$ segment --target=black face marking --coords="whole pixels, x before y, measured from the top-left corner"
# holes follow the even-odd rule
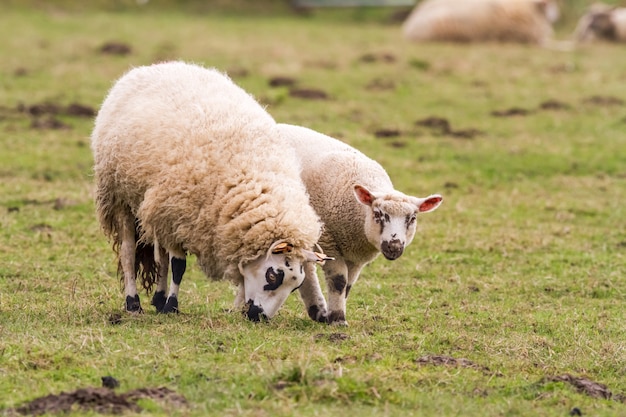
[[[128,296],[126,298],[126,311],[131,312],[136,312],[141,313],[142,309],[140,303],[139,295],[137,293],[134,297]]]
[[[383,212],[379,210],[375,210],[373,211],[374,215],[374,219],[376,223],[380,225],[380,233],[382,234],[384,230],[386,224],[390,221],[390,217],[387,213],[383,213]]]
[[[269,283],[262,288],[266,291],[275,290],[282,285],[284,278],[285,273],[280,269],[277,272],[271,267],[266,270],[265,279]]]
[[[180,258],[172,257],[171,263],[172,269],[172,277],[173,281],[176,285],[180,285],[182,281],[183,276],[186,270],[186,258]]]
[[[288,259],[285,259],[285,265],[288,269],[290,266]]]
[[[394,260],[398,258],[402,255],[404,248],[404,244],[398,239],[394,239],[390,241],[383,241],[381,245],[381,251],[387,260]]]
[[[330,289],[341,294],[345,290],[347,282],[345,277],[343,275],[339,274],[339,275],[332,276],[329,283],[331,288]]]
[[[250,321],[258,322],[262,320],[260,319],[267,320],[267,316],[263,312],[263,308],[255,305],[252,299],[249,299],[245,306],[244,315],[245,313],[248,318]]]

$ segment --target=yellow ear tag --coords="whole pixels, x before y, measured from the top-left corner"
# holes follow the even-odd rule
[[[288,253],[292,251],[293,249],[293,245],[289,243],[285,242],[283,242],[277,245],[276,245],[272,251],[273,254]]]

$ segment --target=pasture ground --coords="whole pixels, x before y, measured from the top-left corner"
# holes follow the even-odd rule
[[[521,45],[408,45],[387,12],[315,11],[311,14],[193,11],[128,4],[97,10],[55,8],[46,3],[11,5],[0,8],[0,415],[42,411],[33,400],[50,395],[78,416],[125,410],[126,415],[214,416],[509,416],[626,415],[626,261],[626,55],[622,46],[601,44],[560,51]],[[348,328],[331,327],[310,321],[295,294],[270,323],[251,323],[230,309],[234,294],[228,283],[209,281],[193,266],[182,283],[180,315],[126,315],[112,251],[100,231],[94,215],[92,163],[89,140],[94,114],[112,83],[131,67],[169,59],[182,59],[220,68],[264,103],[277,121],[304,125],[348,142],[385,165],[397,188],[412,195],[444,194],[444,204],[435,212],[420,216],[417,237],[401,259],[391,262],[379,259],[366,268],[348,300]],[[112,391],[100,388],[103,376],[113,376],[120,384]],[[560,27],[562,39],[573,28]]]

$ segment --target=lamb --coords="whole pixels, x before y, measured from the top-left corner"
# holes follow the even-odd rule
[[[575,30],[574,35],[577,42],[589,42],[598,40],[618,42],[626,42],[626,8],[621,7],[616,7],[598,3],[591,6],[588,11],[579,21]]]
[[[293,150],[280,142],[278,128],[272,117],[249,95],[220,71],[182,62],[170,62],[133,68],[117,81],[104,101],[95,121],[91,142],[95,163],[97,217],[118,256],[118,270],[123,276],[127,312],[142,312],[136,283],[137,275],[141,275],[141,285],[149,292],[157,285],[152,301],[159,313],[178,312],[178,291],[186,266],[186,254],[194,254],[204,274],[214,279],[230,279],[239,287],[235,303],[252,321],[273,317],[291,292],[302,285],[304,289],[317,284],[305,282],[304,266],[324,257],[311,251],[321,234],[321,221],[309,204],[307,192],[299,176],[299,165]],[[325,300],[307,300],[320,306],[318,321],[325,316]],[[172,285],[166,298],[169,263],[172,269]]]
[[[328,287],[328,324],[346,325],[346,298],[359,276],[363,267],[374,260],[381,252],[389,261],[401,257],[405,247],[413,240],[416,230],[416,214],[434,211],[442,203],[442,196],[436,194],[423,198],[412,197],[395,190],[388,175],[381,165],[345,143],[307,128],[284,124],[278,124],[282,139],[295,148],[302,165],[302,177],[310,196],[310,201],[325,225],[319,244],[327,255],[334,258],[322,267]],[[307,278],[317,282],[315,264],[306,267]],[[315,313],[319,307],[305,301],[305,305]],[[309,299],[319,299],[318,294],[310,294]]]
[[[412,41],[435,41],[468,42],[493,41],[548,44],[553,35],[552,24],[559,18],[559,10],[556,0],[425,0],[417,5],[403,24],[402,28],[404,37]]]

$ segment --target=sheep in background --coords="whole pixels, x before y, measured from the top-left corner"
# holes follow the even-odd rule
[[[178,289],[185,269],[187,252],[196,255],[201,268],[210,277],[231,279],[239,288],[236,301],[251,320],[273,317],[291,292],[303,284],[305,263],[319,260],[309,249],[315,245],[321,233],[320,219],[310,206],[294,151],[279,140],[279,134],[275,121],[253,98],[218,71],[180,62],[171,62],[135,68],[119,79],[108,94],[97,116],[91,139],[95,163],[97,215],[105,234],[113,241],[124,283],[127,312],[141,312],[141,306],[136,284],[137,273],[141,273],[143,286],[148,292],[157,282],[157,289],[152,300],[158,312],[178,312]],[[167,298],[168,257],[171,257],[172,284]],[[325,308],[323,300],[308,300]],[[317,319],[323,321],[326,311],[320,311]]]
[[[324,228],[319,243],[324,252],[336,259],[327,262],[322,266],[328,287],[328,323],[346,325],[346,298],[364,266],[371,262],[382,252],[386,259],[393,260],[401,256],[405,248],[413,239],[416,229],[416,214],[434,211],[442,203],[442,197],[436,194],[423,198],[412,197],[395,190],[387,173],[380,165],[352,147],[335,139],[306,128],[284,124],[278,124],[282,139],[294,147],[302,165],[302,178],[308,190],[311,203],[324,223]],[[307,279],[317,283],[315,264],[306,266]],[[319,307],[305,303],[314,312]],[[317,298],[315,293],[308,298]]]
[[[574,35],[575,40],[579,42],[588,42],[597,40],[621,42],[626,42],[626,8],[622,8],[601,4],[595,4],[590,7],[588,11],[579,21],[575,30]]]
[[[405,38],[412,41],[435,41],[468,42],[493,41],[544,44],[549,43],[553,35],[552,23],[559,18],[559,10],[556,0],[426,0],[417,4],[403,24],[402,30]]]

